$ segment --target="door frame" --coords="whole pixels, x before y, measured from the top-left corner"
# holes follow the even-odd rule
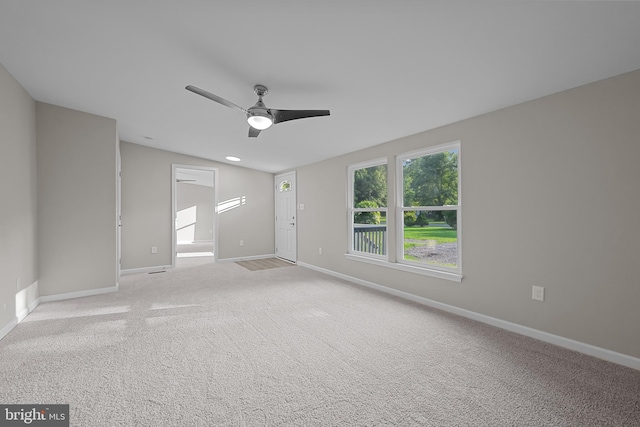
[[[119,139],[116,143],[116,225],[117,229],[116,238],[116,255],[117,263],[116,267],[117,271],[116,277],[117,282],[115,286],[119,286],[119,281],[122,269],[121,261],[122,251],[121,245],[122,231],[122,162],[120,148],[120,143]]]
[[[172,268],[176,268],[177,248],[177,233],[176,229],[177,215],[177,188],[176,173],[177,169],[186,169],[202,171],[208,171],[213,172],[213,188],[214,206],[212,230],[213,230],[213,251],[214,255],[213,260],[214,263],[218,261],[218,225],[219,221],[218,214],[218,168],[194,165],[172,164],[172,172],[171,176],[172,182],[171,186],[172,210],[172,219],[171,223],[172,231]]]
[[[282,258],[283,259],[297,264],[298,243],[297,239],[298,217],[297,192],[297,175],[295,170],[282,173],[274,176],[274,240],[274,248],[277,248],[278,240],[278,225],[277,221],[278,207],[278,183],[281,178],[290,175],[293,185],[293,199],[295,216],[294,220],[295,222],[294,231],[295,251],[293,260]],[[280,258],[276,252],[276,257]]]

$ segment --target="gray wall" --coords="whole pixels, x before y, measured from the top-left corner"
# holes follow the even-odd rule
[[[36,169],[36,105],[32,98],[8,72],[0,63],[0,210],[0,330],[16,317],[16,293],[31,286],[37,286],[38,275],[37,264],[37,192]],[[28,306],[36,297],[32,296],[30,301],[25,301]],[[24,308],[18,306],[18,312]]]
[[[430,131],[297,169],[298,203],[305,203],[305,210],[299,212],[298,231],[299,261],[486,315],[635,357],[640,357],[640,285],[634,266],[640,257],[638,214],[640,210],[640,102],[640,70],[494,112]],[[393,171],[394,155],[411,150],[461,140],[462,161],[463,249],[463,282],[458,283],[347,260],[346,172],[348,164],[386,156]],[[540,302],[531,299],[531,285],[545,286],[547,300]],[[323,247],[323,255],[318,255],[318,247]]]
[[[38,218],[39,287],[41,296],[112,287],[117,285],[116,232],[116,162],[117,136],[115,120],[39,102],[37,106]]]
[[[171,183],[172,164],[213,167],[218,168],[218,202],[244,197],[245,203],[219,215],[218,242],[219,259],[268,255],[274,253],[274,209],[273,174],[248,169],[128,143],[123,141],[120,145],[122,160],[122,269],[132,269],[171,265],[172,226]],[[158,254],[151,254],[151,246],[157,246]],[[244,247],[239,246],[239,240],[244,240]]]

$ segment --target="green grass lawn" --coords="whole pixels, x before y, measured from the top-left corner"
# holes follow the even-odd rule
[[[421,240],[435,240],[437,245],[438,244],[453,242],[457,241],[457,231],[453,229],[440,227],[404,227],[404,239]],[[407,244],[405,242],[405,249]]]

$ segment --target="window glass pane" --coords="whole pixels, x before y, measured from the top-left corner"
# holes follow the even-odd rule
[[[405,207],[420,206],[435,206],[458,205],[458,148],[447,151],[410,159],[403,160],[403,198]]]
[[[282,192],[290,191],[291,189],[291,182],[288,180],[283,180],[279,185],[279,191]]]
[[[354,170],[353,193],[354,207],[359,208],[382,207],[387,207],[387,164]]]
[[[354,213],[353,224],[353,250],[356,251],[380,255],[386,255],[386,239],[387,229],[386,212],[375,211],[373,212],[358,212]]]
[[[404,211],[404,228],[403,233],[404,239],[403,258],[409,261],[427,264],[441,267],[458,268],[457,211],[453,210],[445,211]]]

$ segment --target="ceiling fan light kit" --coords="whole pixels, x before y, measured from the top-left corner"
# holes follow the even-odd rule
[[[258,95],[259,99],[254,106],[248,109],[247,114],[247,121],[250,126],[257,130],[264,130],[270,127],[273,123],[273,118],[266,107],[261,98],[268,93],[268,88],[259,84],[254,86],[254,92]]]
[[[280,110],[267,108],[261,98],[268,93],[268,87],[259,84],[254,86],[254,91],[259,98],[255,105],[247,109],[242,108],[231,102],[223,98],[191,85],[186,86],[186,89],[230,108],[239,110],[245,113],[250,126],[249,131],[249,137],[257,137],[261,131],[267,129],[274,124],[286,121],[312,117],[325,116],[331,115],[329,110]]]
[[[271,116],[267,112],[258,110],[250,110],[247,114],[247,121],[249,125],[258,130],[264,130],[268,128],[273,124],[273,120]]]

